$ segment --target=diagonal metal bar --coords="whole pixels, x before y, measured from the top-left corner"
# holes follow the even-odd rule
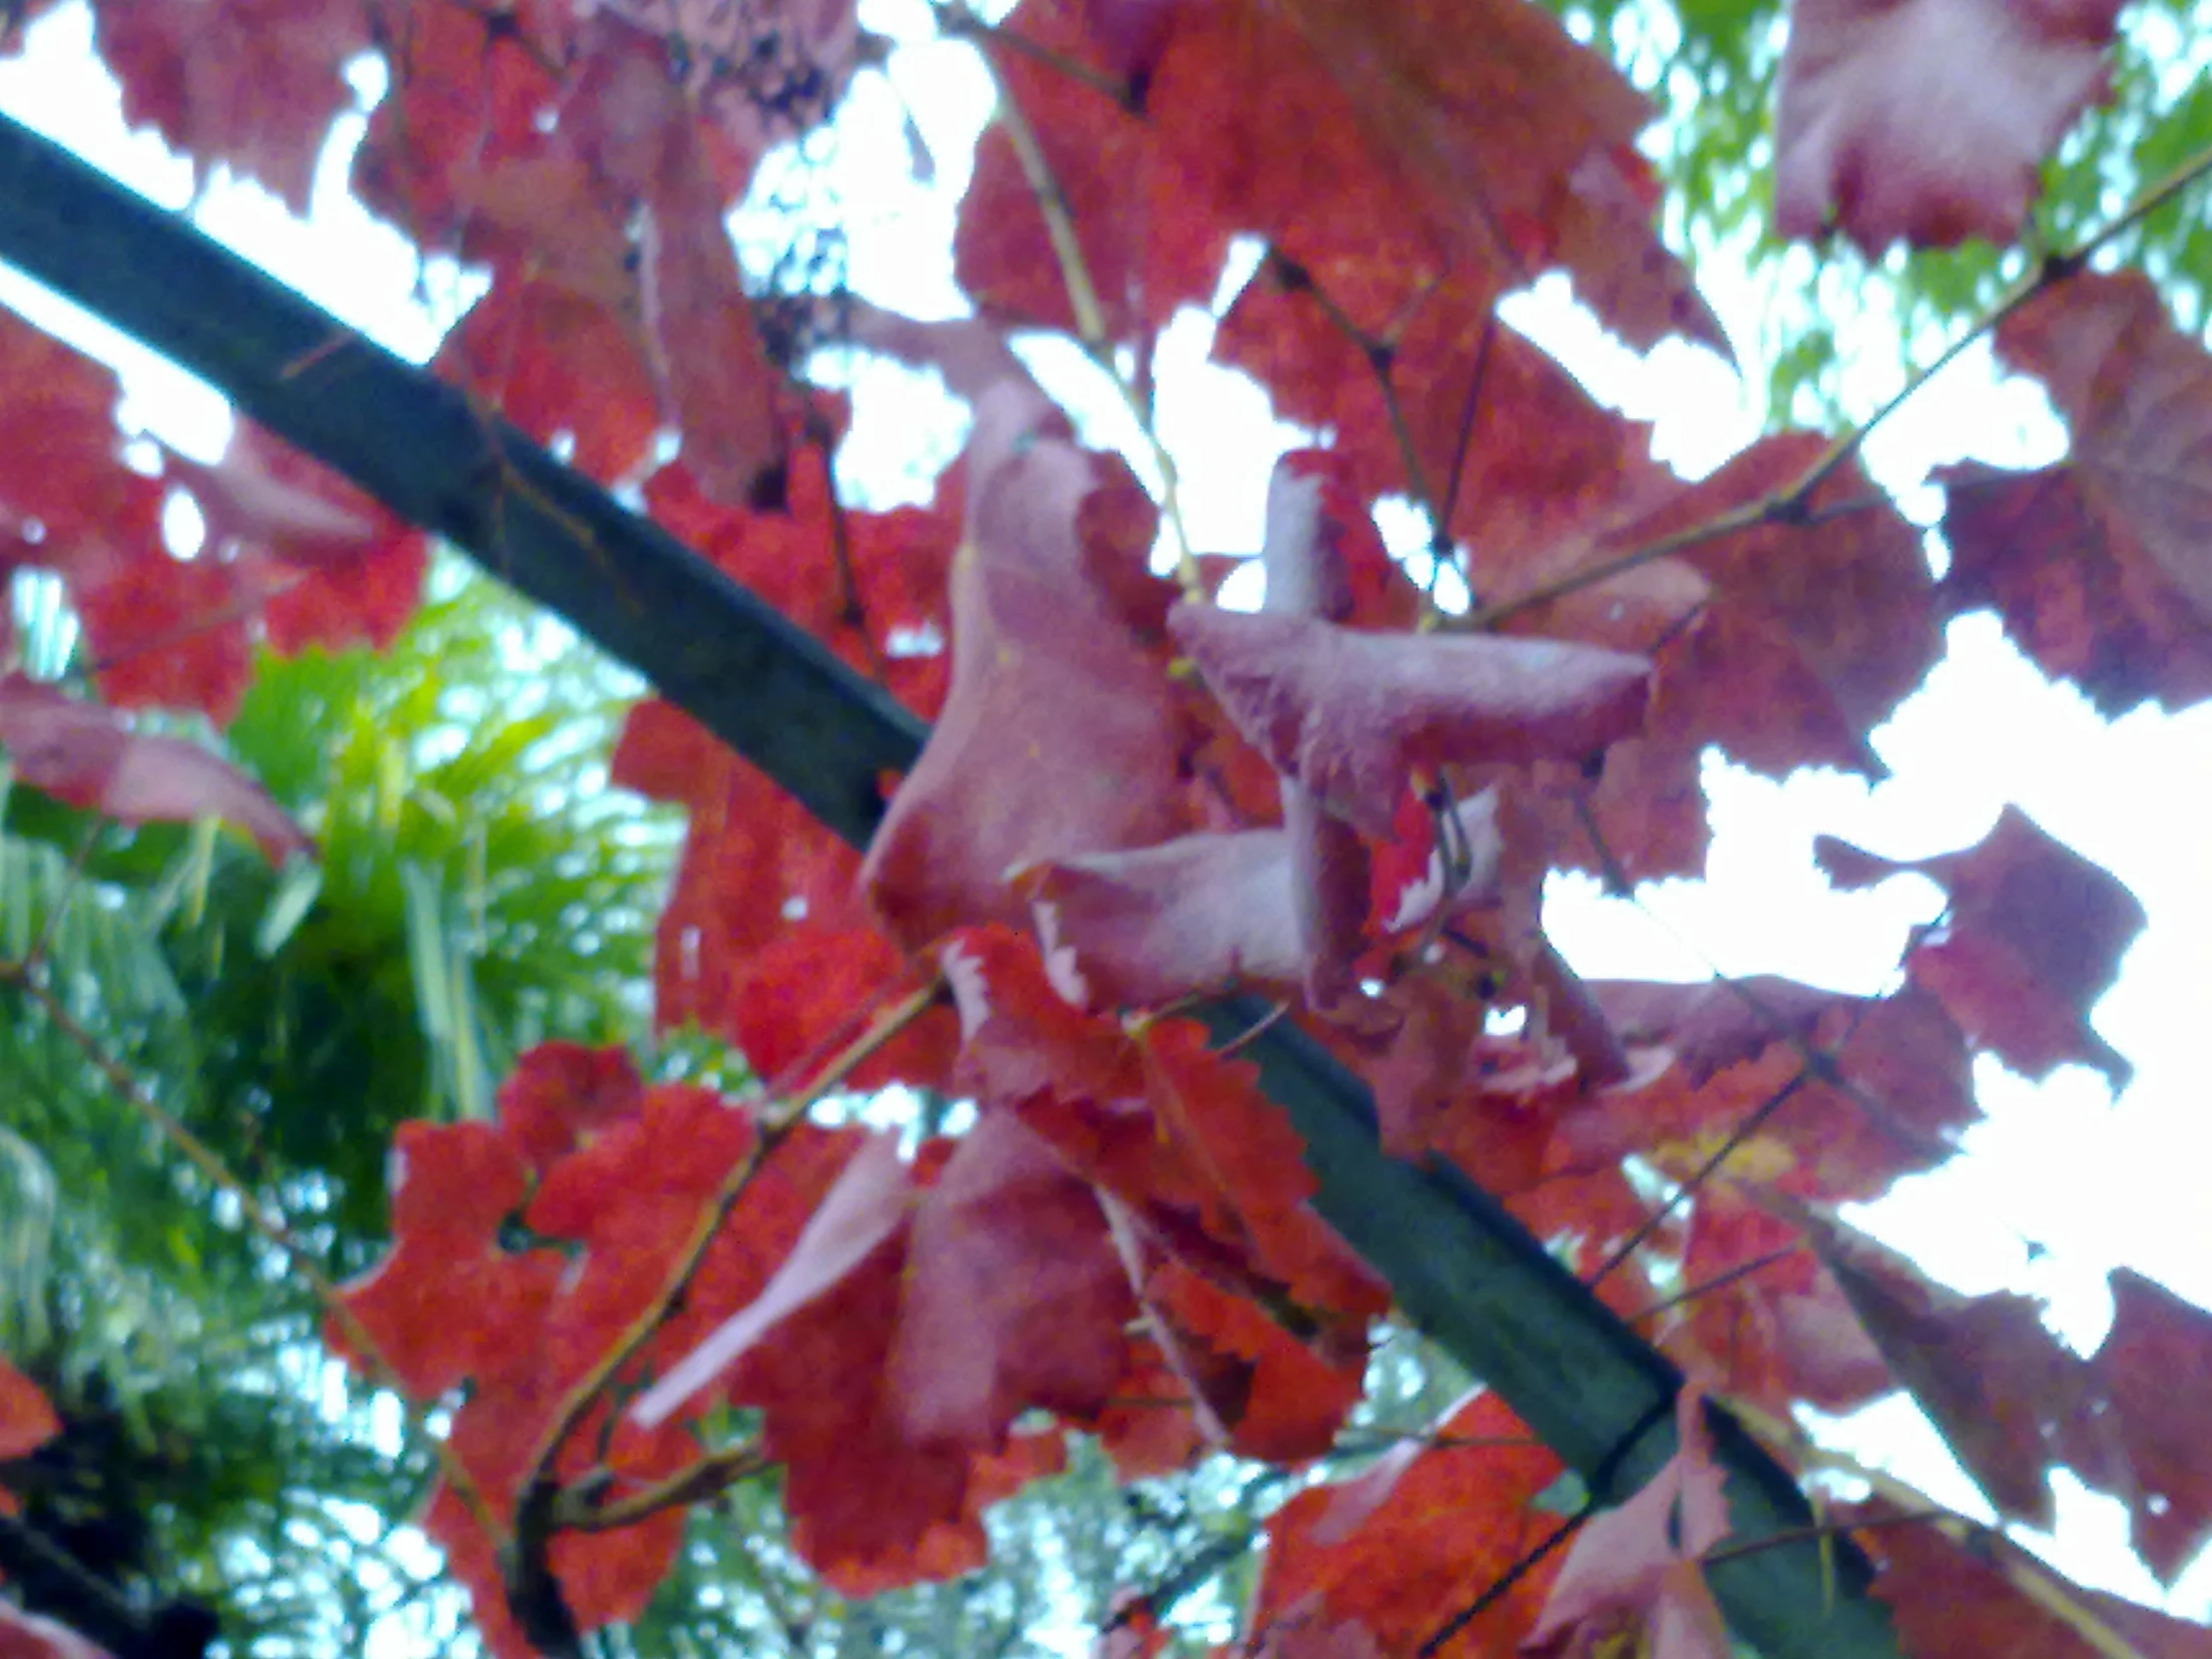
[[[927,733],[921,724],[785,617],[455,390],[362,337],[254,267],[21,126],[0,118],[0,258],[220,388],[239,408],[462,551],[632,667],[794,795],[841,838],[863,845],[881,814],[880,777],[909,767]],[[1267,1089],[1306,1137],[1323,1213],[1387,1281],[1406,1314],[1501,1395],[1606,1500],[1634,1490],[1671,1455],[1677,1372],[1556,1262],[1496,1201],[1451,1167],[1417,1168],[1382,1155],[1366,1087],[1297,1027],[1278,1021],[1249,1046]],[[1724,1414],[1712,1414],[1739,1540],[1790,1534],[1714,1569],[1713,1584],[1738,1634],[1773,1659],[1897,1659],[1896,1638],[1855,1551],[1810,1540],[1811,1513],[1794,1480]],[[1215,1016],[1224,1035],[1251,1029],[1266,1010],[1230,1005]]]

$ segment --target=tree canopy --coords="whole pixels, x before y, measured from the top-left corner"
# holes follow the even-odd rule
[[[243,418],[215,464],[120,434],[114,374],[21,320],[0,316],[1,743],[11,774],[1,851],[0,1653],[351,1646],[452,1578],[492,1653],[1009,1646],[1057,1600],[1116,1657],[1161,1652],[1194,1585],[1243,1591],[1229,1642],[1250,1659],[1490,1653],[2212,1655],[2212,1631],[2066,1582],[2007,1534],[2051,1521],[2055,1469],[2124,1502],[2142,1561],[2171,1584],[2212,1533],[2207,1436],[2173,1380],[2212,1364],[2212,1315],[2125,1269],[2094,1352],[2069,1350],[2025,1296],[1950,1291],[1853,1225],[1847,1208],[1951,1159],[1976,1117],[1970,1062],[2128,1074],[2089,1016],[2145,917],[2128,888],[2015,809],[1976,843],[1907,863],[1825,841],[1837,887],[1919,875],[1945,895],[1879,996],[1757,976],[1686,985],[1586,978],[1546,934],[1546,877],[1698,875],[1711,842],[1700,765],[1879,774],[1871,737],[1939,661],[1946,618],[1991,609],[2026,656],[2110,717],[2212,693],[2212,370],[2200,334],[2212,126],[2189,5],[1927,0],[1546,9],[1527,0],[1026,0],[1001,16],[933,7],[929,29],[978,53],[997,97],[952,234],[967,316],[920,319],[852,289],[820,226],[748,273],[728,216],[888,52],[839,0],[94,0],[95,44],[137,125],[299,208],[364,53],[386,69],[350,186],[419,249],[487,279],[425,369],[403,362],[18,127],[0,123],[0,257],[215,383]],[[1693,483],[1498,310],[1549,276],[1628,347],[1696,342],[1767,378],[1773,429]],[[1191,306],[1216,313],[1213,349],[1313,438],[1275,464],[1257,550],[1197,545],[1159,429],[1159,341]],[[1867,437],[1961,349],[1980,342],[2047,391],[2072,448],[2046,468],[1944,468],[1938,554],[1860,463]],[[940,377],[972,423],[926,502],[856,506],[833,463],[852,405],[826,385],[859,353]],[[1824,1444],[1803,1422],[1903,1390],[1934,1421],[1997,1520],[1961,1514]],[[1073,345],[1141,435],[1127,455],[1088,446],[1025,352],[1042,335]],[[1870,408],[1834,392],[1838,323],[1873,313],[1903,342],[1899,396]],[[1726,263],[1777,294],[1772,335],[1730,342],[1697,276]],[[643,676],[645,692],[537,621],[537,606]],[[514,588],[430,573],[435,538]],[[1215,602],[1248,562],[1266,578],[1257,612]],[[1419,545],[1384,547],[1381,503],[1410,507]]]

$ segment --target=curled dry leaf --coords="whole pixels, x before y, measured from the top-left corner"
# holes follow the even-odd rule
[[[80,701],[18,673],[0,677],[0,744],[18,780],[80,809],[101,813],[127,824],[220,818],[247,831],[273,864],[312,852],[312,843],[285,812],[258,785],[212,752],[179,738],[136,732],[116,711]]]

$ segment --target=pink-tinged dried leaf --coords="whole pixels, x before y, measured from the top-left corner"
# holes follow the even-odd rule
[[[646,327],[656,379],[682,431],[682,461],[712,497],[730,504],[750,504],[770,494],[784,458],[784,431],[774,402],[777,381],[744,289],[723,216],[727,201],[689,96],[670,76],[664,39],[604,13],[590,21],[581,37],[586,52],[564,110],[562,128],[604,181],[643,207],[640,267]]]
[[[1253,982],[1288,984],[1300,979],[1305,961],[1293,899],[1288,835],[1281,829],[1183,836],[1153,847],[1048,860],[1024,872],[1020,885],[1030,895],[1041,947],[1055,986],[1071,1003],[1090,1008],[1154,1008],[1195,993]]]
[[[1600,1651],[1608,1638],[1629,1638],[1628,1647],[1653,1659],[1728,1659],[1734,1650],[1698,1559],[1728,1533],[1723,1471],[1713,1461],[1699,1389],[1685,1385],[1677,1399],[1678,1450],[1654,1478],[1626,1503],[1591,1520],[1575,1538],[1536,1626],[1522,1644],[1524,1654],[1584,1654]]]
[[[2170,1583],[2212,1535],[2212,1447],[2195,1412],[2176,1409],[2176,1380],[2212,1376],[2212,1314],[2124,1267],[2111,1276],[2116,1318],[2089,1366],[2090,1393],[2087,1407],[2068,1416],[2062,1427],[2065,1459],[2087,1482],[2122,1498],[2131,1512],[2131,1542],[2161,1581]]]
[[[645,1428],[658,1426],[789,1318],[838,1287],[907,1224],[911,1211],[911,1176],[899,1158],[895,1136],[873,1135],[855,1153],[761,1296],[670,1369],[631,1408],[631,1416]]]
[[[162,0],[106,0],[95,12],[95,46],[123,88],[125,118],[134,126],[151,125],[203,175],[218,162],[269,187],[296,214],[306,213],[315,164],[332,120],[355,101],[342,72],[349,61],[374,46],[368,8],[358,0],[245,0],[221,6],[178,6]]]
[[[2212,361],[2201,342],[2175,327],[2149,278],[2134,272],[2117,275],[2084,274],[2056,286],[2001,324],[1995,340],[2002,360],[2042,379],[2073,431],[2074,462],[2084,495],[2107,522],[2120,528],[2193,608],[2199,621],[2212,621]]]
[[[80,809],[102,813],[127,824],[220,818],[247,831],[273,863],[313,852],[308,837],[267,793],[222,758],[182,739],[134,732],[114,710],[76,700],[18,673],[0,677],[0,742],[18,780]]]
[[[1795,0],[1779,83],[1776,119],[1776,222],[1784,237],[1816,237],[1834,225],[1872,255],[1903,239],[1917,247],[1944,247],[1977,235],[2002,244],[2018,234],[2036,190],[2038,167],[2082,110],[2106,95],[2117,0]]]
[[[1109,474],[1065,437],[1054,409],[1032,385],[997,382],[979,399],[970,447],[967,531],[950,573],[952,671],[944,709],[919,760],[894,798],[861,868],[863,890],[894,939],[915,950],[957,925],[1026,918],[1008,874],[1040,860],[1165,841],[1184,830],[1174,695],[1162,662],[1128,626],[1119,583],[1104,581],[1096,546],[1086,547],[1077,531],[1082,502]]]
[[[997,1445],[1021,1411],[1040,1406],[1081,1421],[1103,1410],[1125,1369],[1126,1329],[1137,1308],[1093,1190],[1011,1114],[992,1111],[958,1144],[935,1183],[917,1202],[887,1376],[888,1396],[908,1438],[919,1444],[949,1441],[981,1449]]]
[[[1984,607],[1995,609],[2009,637],[2045,674],[2077,685],[2102,715],[2114,719],[2149,699],[2172,711],[2212,696],[2212,618],[2188,601],[2128,525],[2129,504],[2089,485],[2085,468],[2069,463],[2025,473],[2010,473],[1969,462],[1937,470],[1932,477],[1946,490],[1942,534],[1951,551],[1951,566],[1937,589],[1938,603],[1953,614]]]
[[[0,1659],[110,1659],[109,1652],[78,1633],[52,1620],[19,1609],[4,1601],[0,1601]]]
[[[1364,946],[1370,895],[1370,859],[1367,845],[1356,828],[1327,812],[1311,791],[1286,778],[1281,787],[1290,853],[1294,912],[1305,970],[1305,990],[1309,1004],[1319,1012],[1339,1008],[1359,992],[1355,964]]]
[[[1915,861],[1882,860],[1824,835],[1816,840],[1816,859],[1854,885],[1907,869],[1925,874],[1946,889],[1950,901],[1943,919],[1915,943],[1906,960],[1913,979],[1939,999],[1968,1037],[2026,1075],[2040,1077],[2062,1062],[2096,1066],[2117,1088],[2131,1075],[2132,1065],[2090,1028],[2088,1012],[2113,981],[2123,954],[2147,920],[2139,901],[2116,877],[2051,837],[2015,808],[2007,808],[1990,833],[1973,848]]]
[[[1388,835],[1398,796],[1413,773],[1453,764],[1587,759],[1634,731],[1642,718],[1650,664],[1642,658],[1589,646],[1487,637],[1360,634],[1316,620],[1237,613],[1184,603],[1171,613],[1169,625],[1243,735],[1280,771],[1311,789],[1328,809],[1376,836]]]

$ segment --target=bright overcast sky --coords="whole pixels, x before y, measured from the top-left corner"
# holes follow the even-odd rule
[[[1984,1060],[1976,1073],[1987,1121],[1969,1133],[1967,1157],[1901,1190],[1860,1219],[1961,1291],[2017,1288],[2047,1297],[2054,1326],[2079,1347],[2094,1347],[2110,1317],[2103,1275],[2122,1262],[2212,1305],[2212,1146],[2196,1035],[2212,1010],[2212,861],[2199,808],[2212,798],[2212,705],[2170,720],[2145,711],[2106,727],[2077,694],[2044,681],[1981,615],[1951,625],[1948,658],[1874,742],[1896,776],[1876,789],[1834,774],[1801,774],[1782,787],[1712,762],[1713,879],[1647,886],[1637,904],[1600,899],[1588,880],[1559,880],[1547,913],[1565,952],[1587,974],[1678,978],[1763,970],[1862,993],[1890,985],[1910,927],[1935,915],[1936,888],[1911,876],[1857,896],[1832,893],[1809,859],[1812,834],[1827,830],[1892,856],[1914,857],[1978,840],[2007,802],[2127,882],[2151,916],[2094,1024],[2138,1069],[2117,1104],[2094,1074],[2071,1067],[2037,1087]],[[833,167],[848,218],[853,283],[875,298],[929,315],[956,308],[947,237],[988,88],[964,48],[936,44],[896,56],[889,77],[864,76],[847,105]],[[371,221],[344,192],[346,166],[363,124],[347,117],[323,162],[310,217],[301,223],[262,191],[217,177],[194,210],[201,227],[406,356],[423,361],[476,286],[450,267],[421,273],[402,238]],[[1208,549],[1254,549],[1272,459],[1301,435],[1273,422],[1251,382],[1203,364],[1212,322],[1190,312],[1163,343],[1160,418],[1196,543]],[[1673,344],[1639,360],[1551,286],[1518,300],[1511,319],[1559,355],[1599,396],[1656,425],[1660,455],[1694,476],[1756,434],[1764,396],[1703,350]],[[1985,348],[1965,354],[1867,445],[1867,463],[1923,524],[1940,512],[1927,470],[1966,455],[2003,465],[2041,465],[2063,452],[2063,435],[2036,387],[1998,381]],[[35,25],[25,57],[0,64],[0,107],[171,208],[191,201],[191,171],[153,136],[126,134],[115,87],[90,53],[90,13],[79,3]],[[0,299],[116,364],[126,380],[125,422],[208,459],[221,450],[229,418],[214,392],[0,269]],[[906,495],[956,448],[960,429],[903,370],[873,365],[860,374],[855,428],[839,466],[865,497]],[[2082,1578],[2145,1599],[2162,1599],[2126,1551],[2121,1511],[2059,1474],[2061,1563]],[[1890,1402],[1853,1424],[1849,1442],[1898,1458],[1901,1472],[1965,1510],[1987,1512],[1908,1406]],[[1896,382],[1894,339],[1879,335],[1852,361],[1846,403],[1869,408]],[[1080,391],[1087,368],[1064,353],[1038,359],[1055,388],[1102,411],[1085,422],[1094,441],[1117,441],[1113,402]],[[1724,321],[1754,317],[1761,297],[1738,273],[1707,270],[1706,287]],[[2166,1604],[2195,1618],[2212,1609],[2212,1568],[2201,1562]],[[933,183],[885,189],[909,167],[908,119],[936,159]],[[917,0],[862,8],[885,32],[909,33]]]

